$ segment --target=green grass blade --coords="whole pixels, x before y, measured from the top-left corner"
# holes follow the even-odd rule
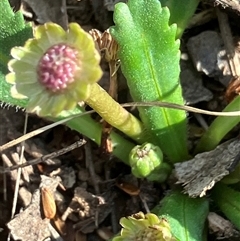
[[[240,122],[240,116],[230,117],[226,117],[218,116],[212,123],[208,129],[201,138],[195,150],[195,153],[203,152],[212,150],[217,147],[217,146],[227,133],[233,128]],[[224,112],[233,111],[238,111],[240,108],[240,96],[238,96],[223,110]]]
[[[216,185],[213,189],[212,196],[213,200],[214,200],[221,210],[232,223],[240,230],[240,192],[235,190],[220,182],[216,184]]]

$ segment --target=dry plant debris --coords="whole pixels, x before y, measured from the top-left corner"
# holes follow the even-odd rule
[[[76,187],[74,191],[74,196],[70,204],[66,210],[63,214],[61,218],[62,220],[66,220],[68,218],[76,222],[73,226],[74,230],[79,230],[84,233],[89,233],[93,232],[104,219],[108,216],[112,209],[111,208],[115,196],[112,192],[110,193],[106,193],[101,196],[94,195],[86,191],[85,188]]]
[[[109,11],[114,11],[114,7],[116,3],[121,2],[126,2],[126,0],[104,0],[104,5],[107,9]]]
[[[180,79],[183,92],[183,96],[185,101],[187,105],[192,105],[198,103],[202,101],[210,101],[213,97],[213,95],[210,90],[203,86],[202,76],[200,74],[194,67],[190,60],[188,53],[184,50],[182,50],[180,65],[181,65]]]
[[[208,224],[210,229],[212,233],[216,234],[219,239],[225,238],[236,237],[234,236],[239,237],[240,232],[236,230],[231,222],[225,219],[217,214],[213,212],[210,212],[208,216]]]
[[[238,139],[230,140],[220,145],[215,149],[211,151],[198,154],[192,159],[188,161],[180,163],[175,163],[175,173],[177,180],[178,178],[177,184],[183,184],[185,192],[189,194],[189,196],[194,197],[198,196],[202,197],[206,194],[207,190],[212,189],[216,182],[220,181],[223,177],[227,176],[230,172],[234,170],[239,161],[240,140]]]
[[[219,6],[224,9],[226,9],[230,11],[234,12],[239,15],[240,13],[240,8],[239,1],[237,0],[204,0],[202,1],[208,4],[210,4],[215,7],[218,6]]]
[[[50,223],[50,219],[44,217],[43,213],[41,200],[40,189],[38,189],[33,193],[31,202],[29,206],[24,210],[14,217],[7,225],[11,233],[12,238],[15,240],[28,241],[30,240],[41,241],[51,236],[49,228]],[[53,192],[55,191],[60,182],[59,178],[50,178],[46,176],[41,176],[41,181],[40,188],[47,188]]]
[[[187,47],[192,60],[194,64],[196,69],[200,72],[202,72],[208,76],[216,79],[220,81],[223,85],[227,86],[232,78],[228,63],[226,51],[224,47],[223,41],[220,35],[215,31],[204,31],[199,34],[195,36],[190,38],[187,43]]]
[[[32,240],[41,241],[50,236],[50,233],[48,225],[50,220],[42,217],[40,206],[40,192],[38,189],[33,195],[31,203],[25,210],[18,214],[15,218],[10,221],[7,225],[10,230],[12,236],[14,240],[18,240],[27,241]]]

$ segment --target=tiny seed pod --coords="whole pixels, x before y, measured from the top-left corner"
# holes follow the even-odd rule
[[[52,193],[48,188],[44,187],[42,188],[41,189],[41,193],[43,209],[44,216],[49,219],[53,219],[56,214],[56,206],[53,194]]]

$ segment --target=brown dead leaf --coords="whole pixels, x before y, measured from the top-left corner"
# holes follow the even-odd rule
[[[187,193],[192,197],[202,196],[206,195],[206,191],[211,189],[215,184],[217,182],[234,170],[239,161],[240,139],[233,139],[235,140],[230,140],[220,145],[214,150],[196,155],[193,159],[185,162],[175,164],[175,174],[178,180],[177,183],[182,183],[184,187],[185,193]]]
[[[49,219],[53,219],[56,214],[56,206],[53,194],[52,193],[47,187],[43,187],[42,189],[41,187],[41,194],[42,200],[43,210],[45,217]]]

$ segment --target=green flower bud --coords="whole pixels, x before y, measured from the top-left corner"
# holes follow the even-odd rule
[[[132,171],[133,175],[139,178],[144,178],[148,176],[156,169],[160,166],[163,160],[163,155],[161,149],[157,146],[154,145],[150,143],[143,143],[145,144],[135,146],[131,151],[129,155],[129,162],[132,169]]]

